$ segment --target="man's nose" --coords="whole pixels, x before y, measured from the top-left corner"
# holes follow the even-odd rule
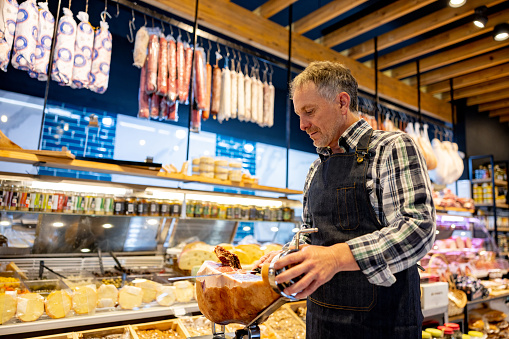
[[[302,131],[306,131],[306,129],[310,127],[310,124],[308,120],[302,117],[300,117],[300,128]]]

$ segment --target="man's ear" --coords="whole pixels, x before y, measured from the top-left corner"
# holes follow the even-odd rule
[[[337,96],[335,101],[339,106],[342,112],[344,112],[348,111],[350,104],[350,97],[348,93],[344,92],[340,92]]]

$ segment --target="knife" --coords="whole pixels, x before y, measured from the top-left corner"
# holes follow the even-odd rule
[[[215,276],[219,276],[234,273],[236,272],[228,272],[226,273],[221,273],[211,274],[192,276],[173,277],[166,280],[170,281],[174,281],[191,279],[198,278],[210,277]],[[262,272],[258,269],[253,269],[255,270],[244,272],[247,273],[253,274],[257,273],[259,273]]]

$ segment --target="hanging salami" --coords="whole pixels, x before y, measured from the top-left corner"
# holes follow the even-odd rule
[[[193,48],[186,43],[184,45],[184,65],[183,80],[182,87],[180,87],[180,82],[178,87],[179,97],[179,102],[184,104],[188,104],[189,91],[189,87],[191,78],[191,74],[193,55]]]
[[[211,97],[212,77],[212,67],[207,61],[206,68],[206,82],[205,103],[205,108],[202,112],[202,119],[206,121],[209,117],[210,110],[211,104]]]
[[[90,75],[89,89],[95,93],[102,94],[106,91],[108,87],[112,47],[112,36],[110,32],[108,23],[104,20],[101,20],[99,29],[96,31],[94,39],[94,47],[92,65]]]
[[[78,12],[77,18],[81,21],[77,27],[74,54],[74,58],[73,73],[71,87],[74,88],[87,88],[89,84],[89,73],[91,72],[92,62],[92,54],[94,46],[94,32],[89,20],[88,12]]]
[[[150,94],[156,92],[157,88],[157,80],[158,74],[157,76],[159,57],[159,38],[158,34],[151,34],[149,38],[147,62],[148,66],[147,71],[147,92]]]
[[[231,117],[232,119],[237,118],[237,106],[238,100],[237,96],[238,86],[237,81],[238,83],[238,75],[235,69],[235,62],[236,61],[232,60],[232,66],[230,76],[231,74]]]
[[[174,38],[171,35],[167,36],[168,46],[168,98],[170,102],[175,102],[177,99],[177,60],[176,43]]]
[[[41,81],[46,81],[48,76],[48,68],[51,50],[54,29],[55,21],[54,17],[48,8],[48,2],[40,2],[39,4],[38,36],[35,57],[35,62],[34,71],[37,75],[37,79]]]
[[[162,33],[159,39],[159,56],[157,78],[157,94],[161,96],[166,96],[168,91],[168,42],[165,37]]]
[[[221,89],[220,102],[220,106],[219,111],[217,117],[218,120],[221,124],[224,120],[228,120],[231,115],[231,77],[229,69],[226,67],[222,69]]]
[[[220,108],[221,95],[221,93],[222,83],[221,85],[222,77],[222,73],[216,62],[216,64],[213,69],[212,82],[212,89],[211,108],[211,112],[215,117],[218,113]]]
[[[245,103],[245,110],[244,121],[245,121],[249,122],[251,118],[251,106],[252,102],[251,98],[252,92],[252,80],[247,71],[247,64],[246,66],[246,70],[245,74],[244,79]]]
[[[70,86],[72,79],[72,75],[74,60],[74,51],[77,25],[73,18],[73,14],[69,8],[63,8],[64,15],[59,20],[55,46],[54,57],[51,76],[53,80],[64,86]]]
[[[181,38],[179,36],[176,43],[176,54],[177,68],[176,66],[177,74],[177,84],[176,88],[177,92],[177,97],[181,102],[180,97],[180,91],[183,89],[184,85],[185,63],[185,50],[183,42],[179,39]]]
[[[149,34],[147,28],[144,26],[137,31],[135,38],[135,42],[133,54],[134,66],[139,68],[143,67],[146,61],[147,55],[147,51],[149,40]]]
[[[258,96],[258,84],[257,80],[253,75],[251,78],[251,117],[250,121],[254,123],[258,122],[258,101],[259,103]]]
[[[150,118],[157,119],[159,118],[159,113],[161,97],[158,95],[154,93],[153,92],[150,96]]]
[[[198,110],[203,110],[207,109],[206,104],[206,95],[207,85],[206,70],[205,57],[203,48],[195,48],[195,64],[194,68],[195,80],[195,92],[196,97],[195,98],[197,105]]]
[[[245,111],[245,91],[244,89],[245,79],[244,75],[241,70],[240,65],[240,61],[237,68],[238,69],[237,80],[237,116],[240,121],[244,121]]]
[[[275,88],[271,82],[269,86],[270,94],[269,116],[269,117],[267,125],[268,127],[272,127],[274,123],[274,115],[275,95]]]
[[[140,118],[144,118],[148,119],[149,117],[150,112],[149,105],[149,95],[146,91],[146,74],[147,64],[146,64],[142,67],[141,72],[140,78],[139,95],[138,99],[139,101],[139,106],[138,117]]]
[[[18,9],[19,7],[16,0],[0,0],[0,17],[3,17],[3,20],[0,20],[0,30],[3,34],[3,38],[0,41],[0,69],[6,72],[10,57],[15,34],[16,30],[16,24]]]

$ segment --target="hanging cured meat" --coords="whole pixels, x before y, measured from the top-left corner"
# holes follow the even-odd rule
[[[222,85],[221,83],[222,79],[222,75],[221,70],[218,66],[216,60],[216,64],[213,69],[212,82],[213,80],[212,87],[211,110],[211,112],[215,117],[218,113],[220,108],[221,92]]]
[[[237,91],[237,116],[240,121],[244,121],[245,111],[245,91],[244,87],[245,83],[245,78],[240,68],[240,61],[237,68],[238,70]]]
[[[13,43],[16,29],[16,22],[18,10],[18,5],[16,0],[0,0],[0,17],[4,18],[0,22],[0,31],[3,35],[3,37],[0,41],[0,69],[7,72],[7,67],[9,62]]]
[[[193,48],[189,46],[186,42],[184,45],[184,66],[183,79],[182,86],[179,85],[178,89],[179,97],[179,102],[184,104],[188,104],[189,91],[189,87],[191,78],[191,74],[193,54]]]
[[[258,84],[257,80],[253,75],[251,78],[251,117],[250,121],[256,123],[258,120],[258,101],[259,103],[258,96]]]
[[[152,34],[149,38],[147,62],[148,66],[147,71],[147,91],[149,94],[154,93],[157,89],[157,80],[158,74],[157,76],[159,57],[159,38],[157,34]]]
[[[72,14],[71,10],[67,8],[63,8],[64,15],[59,20],[55,46],[54,57],[51,76],[53,80],[64,86],[70,86],[72,79],[72,75],[74,60],[74,53],[76,33],[77,26]]]
[[[16,24],[12,61],[12,67],[25,71],[33,71],[35,60],[35,52],[37,44],[38,30],[38,11],[35,0],[28,0],[19,5]]]
[[[191,122],[190,131],[193,132],[197,133],[198,132],[201,130],[201,111],[194,109],[192,109],[191,116]]]
[[[428,125],[424,124],[421,132],[420,135],[421,146],[422,146],[426,155],[425,157],[427,164],[427,166],[428,170],[432,170],[436,168],[437,166],[437,160],[435,155],[430,141],[429,142],[428,129]]]
[[[207,109],[207,104],[206,95],[207,87],[206,68],[205,57],[203,48],[196,48],[195,51],[194,75],[195,81],[195,98],[197,105],[198,110],[203,110]]]
[[[168,42],[162,33],[159,39],[159,59],[158,63],[157,84],[157,94],[161,96],[166,96],[168,91],[168,62],[169,64],[168,55]]]
[[[185,61],[185,50],[183,42],[179,39],[181,38],[179,36],[176,43],[176,54],[177,68],[176,66],[177,72],[177,87],[176,85],[177,93],[177,98],[179,98],[180,92],[180,91],[184,86]]]
[[[269,113],[269,117],[267,125],[269,128],[273,126],[274,122],[274,115],[275,95],[275,88],[271,82],[269,86],[270,92],[270,96]]]
[[[159,118],[159,114],[161,97],[158,95],[154,93],[153,92],[150,96],[150,117],[154,119],[158,119]]]
[[[207,60],[206,69],[206,88],[205,99],[206,103],[205,104],[205,108],[202,112],[202,119],[206,121],[209,117],[210,110],[211,104],[211,98],[212,78],[212,67]]]
[[[149,35],[148,31],[144,25],[138,31],[136,34],[133,55],[134,63],[132,64],[136,67],[141,68],[144,66],[147,56],[147,51],[149,40]]]
[[[89,84],[89,74],[91,70],[92,62],[92,54],[94,46],[94,34],[93,29],[89,22],[89,18],[88,13],[82,12],[78,12],[77,18],[81,21],[77,28],[74,55],[74,61],[72,82],[71,87],[74,88],[87,88]]]
[[[258,95],[257,100],[258,98],[257,110],[258,108],[257,117],[257,121],[256,121],[259,126],[263,127],[264,105],[263,84],[259,78],[257,81],[257,91]]]
[[[268,126],[270,118],[270,102],[271,92],[269,84],[268,84],[266,80],[263,84],[263,113],[262,126]]]
[[[146,91],[146,74],[147,64],[144,64],[146,65],[142,67],[141,71],[139,91],[139,96],[138,98],[139,102],[139,106],[138,117],[140,118],[144,118],[148,119],[149,117],[150,112],[149,105],[149,95]]]
[[[167,36],[168,46],[168,97],[169,101],[173,102],[177,100],[177,63],[176,44],[175,40],[171,35]]]
[[[244,85],[245,101],[244,99],[245,108],[244,121],[245,121],[249,122],[251,118],[251,108],[252,102],[251,98],[252,92],[252,81],[251,77],[247,74],[247,67],[246,65],[246,70],[244,78]]]
[[[222,71],[221,88],[220,105],[217,117],[218,120],[221,124],[224,120],[228,120],[231,115],[231,77],[229,69],[226,66]]]
[[[106,21],[102,20],[100,23],[100,28],[96,33],[94,39],[94,46],[92,66],[90,76],[90,82],[89,87],[91,91],[101,94],[105,92],[108,87],[112,46],[112,36],[108,29],[109,27]]]
[[[35,55],[35,62],[34,71],[37,75],[38,80],[42,81],[46,81],[48,76],[48,68],[55,22],[54,17],[48,8],[48,2],[39,2],[39,17],[38,24],[39,26],[37,43]]]
[[[230,74],[231,78],[231,117],[232,119],[237,118],[237,112],[238,100],[237,96],[238,86],[237,81],[238,83],[238,75],[235,69],[235,63],[233,59],[232,62],[232,66]]]

